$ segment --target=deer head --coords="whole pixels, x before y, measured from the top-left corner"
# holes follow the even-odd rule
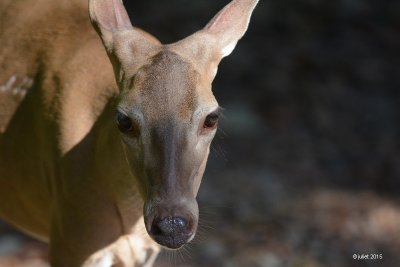
[[[238,41],[244,34],[248,26],[251,14],[258,0],[234,0],[219,12],[204,28],[184,39],[172,44],[162,44],[152,36],[132,26],[121,0],[89,0],[90,18],[104,45],[113,66],[119,90],[119,96],[116,108],[116,121],[132,174],[135,178],[144,201],[144,215],[146,228],[150,236],[161,245],[171,248],[178,248],[192,239],[196,232],[198,221],[198,208],[196,197],[205,168],[210,148],[210,144],[216,132],[219,115],[219,106],[211,90],[211,85],[216,73],[218,65],[222,58],[230,54]]]

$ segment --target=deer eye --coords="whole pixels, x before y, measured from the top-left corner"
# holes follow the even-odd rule
[[[214,113],[210,113],[206,118],[204,122],[203,128],[205,128],[212,129],[216,127],[219,118],[219,114],[216,112],[212,112]]]
[[[116,115],[116,120],[119,131],[123,133],[128,133],[133,131],[134,129],[132,120],[127,116],[120,112],[117,112]]]

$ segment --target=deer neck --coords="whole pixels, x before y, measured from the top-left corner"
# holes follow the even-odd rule
[[[131,174],[130,170],[117,128],[113,119],[115,110],[114,104],[114,100],[110,99],[106,106],[89,133],[86,138],[90,142],[93,149],[92,175],[86,179],[95,179],[96,188],[107,202],[111,202],[114,207],[116,213],[118,214],[121,225],[121,229],[124,234],[129,234],[142,217],[143,201],[135,181],[138,180]],[[89,185],[95,183],[92,180]]]

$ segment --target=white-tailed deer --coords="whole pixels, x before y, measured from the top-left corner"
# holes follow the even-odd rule
[[[220,60],[231,53],[239,39],[244,35],[257,0],[233,0],[210,21],[205,28],[176,43],[164,45],[150,35],[132,26],[121,0],[89,0],[89,15],[96,32],[89,23],[87,2],[83,0],[1,0],[0,5],[0,217],[23,230],[50,243],[50,257],[52,266],[151,266],[161,245],[174,250],[191,241],[195,234],[198,222],[198,209],[196,197],[209,153],[210,144],[215,134],[219,113],[219,106],[212,93],[211,86]],[[103,47],[96,33],[100,36]]]

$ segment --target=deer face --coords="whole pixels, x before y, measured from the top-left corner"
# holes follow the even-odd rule
[[[201,75],[192,66],[181,57],[173,52],[164,49],[149,59],[150,63],[140,68],[137,73],[133,76],[130,88],[121,94],[117,109],[116,120],[125,148],[132,172],[137,179],[138,185],[145,201],[144,215],[146,228],[151,236],[159,243],[171,248],[179,247],[193,237],[196,230],[198,218],[198,207],[195,199],[203,174],[209,151],[209,147],[216,131],[218,116],[218,105],[208,85],[200,84]]]
[[[132,27],[122,3],[118,0],[90,0],[90,14],[94,26],[101,37],[113,65],[120,92],[115,118],[131,170],[145,203],[144,208],[145,225],[148,233],[157,243],[170,248],[178,248],[192,239],[196,232],[198,221],[198,209],[196,197],[208,158],[210,144],[215,134],[219,115],[219,106],[210,89],[219,61],[231,52],[238,40],[246,30],[250,15],[257,1],[250,0],[236,0],[226,7],[202,30],[175,44],[163,45],[147,34]],[[229,21],[235,22],[235,27],[230,26]]]

